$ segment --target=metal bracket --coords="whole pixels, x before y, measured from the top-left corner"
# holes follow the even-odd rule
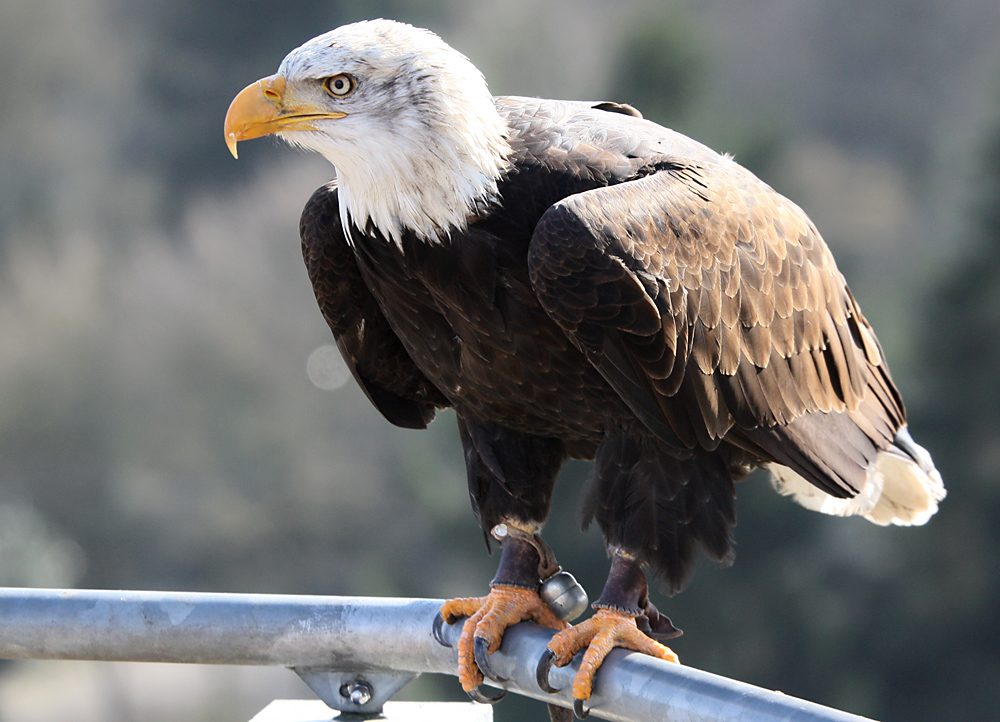
[[[362,672],[319,667],[293,667],[292,669],[328,707],[344,712],[371,717],[381,715],[385,702],[419,674],[386,670],[370,670]]]
[[[471,702],[404,702],[390,701],[385,704],[383,714],[377,718],[383,722],[493,722],[493,708],[488,705],[482,705]],[[319,699],[299,700],[285,700],[273,700],[249,722],[345,722],[362,719],[368,716],[349,713],[336,714]]]

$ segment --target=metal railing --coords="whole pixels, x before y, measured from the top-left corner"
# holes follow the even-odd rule
[[[406,683],[421,673],[456,674],[456,649],[443,646],[432,637],[432,623],[441,600],[158,592],[27,589],[0,589],[0,659],[81,660],[283,666],[293,669],[331,708],[356,713],[374,713]],[[594,717],[623,722],[862,722],[863,718],[688,667],[615,649],[599,671],[589,706]],[[534,671],[553,631],[522,623],[506,631],[502,647],[491,657],[496,673],[509,680],[496,686],[539,700],[572,707],[570,687],[578,662],[551,671],[550,683],[563,691],[552,696],[538,688]],[[461,624],[444,626],[444,637],[456,645]]]

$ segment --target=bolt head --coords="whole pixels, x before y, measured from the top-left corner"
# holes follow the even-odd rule
[[[362,679],[342,686],[340,690],[340,694],[351,701],[354,705],[362,706],[370,702],[373,696],[373,690],[370,684]]]

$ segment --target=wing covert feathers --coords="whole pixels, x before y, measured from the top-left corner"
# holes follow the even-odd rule
[[[878,452],[890,448],[897,431],[905,424],[905,412],[874,336],[817,230],[800,209],[733,162],[691,164],[667,156],[641,178],[568,197],[548,210],[534,232],[528,261],[532,282],[544,308],[581,348],[653,433],[692,448],[716,449],[723,439],[765,459],[787,466],[827,494],[837,498],[854,497],[865,487]],[[608,347],[615,349],[613,363],[607,356]]]

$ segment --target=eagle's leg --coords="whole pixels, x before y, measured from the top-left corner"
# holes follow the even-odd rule
[[[665,616],[660,614],[648,599],[648,586],[638,558],[622,550],[615,550],[606,585],[601,596],[592,606],[597,610],[593,617],[555,635],[548,645],[548,650],[539,663],[538,676],[540,685],[547,688],[548,671],[553,663],[560,667],[569,664],[577,652],[586,648],[580,668],[574,680],[573,689],[577,713],[584,717],[582,702],[590,698],[595,674],[611,649],[618,647],[640,652],[672,662],[680,661],[675,653],[656,640],[674,637],[682,634]]]
[[[458,644],[459,678],[464,690],[475,698],[479,698],[478,687],[484,682],[484,674],[497,679],[490,666],[488,656],[499,648],[505,629],[518,623],[529,620],[553,629],[561,630],[569,626],[557,617],[538,594],[544,563],[542,556],[547,549],[538,537],[512,522],[503,523],[504,536],[500,564],[489,593],[486,597],[454,599],[444,602],[439,613],[445,622],[452,623],[462,617],[466,617]]]
[[[465,453],[470,496],[474,510],[483,529],[502,543],[502,553],[499,567],[487,597],[448,602],[443,605],[440,616],[450,621],[466,616],[459,642],[459,677],[464,689],[475,699],[482,698],[478,686],[486,676],[494,676],[488,655],[498,648],[507,627],[529,619],[558,630],[566,627],[539,597],[540,582],[558,570],[553,554],[538,534],[548,514],[556,476],[567,455],[564,443],[559,439],[539,437],[476,418],[462,408],[456,408],[459,431]]]

